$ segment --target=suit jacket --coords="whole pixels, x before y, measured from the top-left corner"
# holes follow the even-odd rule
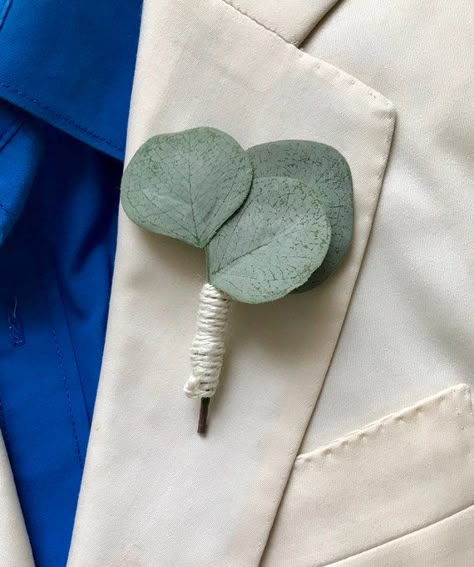
[[[232,311],[228,353],[221,391],[213,403],[211,429],[206,439],[195,435],[196,409],[180,390],[188,372],[188,350],[193,336],[199,289],[206,275],[202,253],[163,237],[144,232],[120,212],[117,255],[104,360],[68,566],[166,566],[367,566],[466,567],[474,561],[474,510],[473,418],[469,383],[472,377],[474,328],[468,314],[472,303],[472,213],[467,206],[472,168],[469,145],[470,129],[465,100],[473,90],[469,79],[471,19],[467,0],[450,3],[402,0],[392,3],[341,1],[322,19],[335,2],[300,0],[266,0],[255,5],[249,0],[150,0],[145,2],[128,133],[127,160],[153,134],[206,125],[229,131],[244,147],[272,140],[295,138],[321,141],[336,147],[350,163],[355,195],[355,230],[352,250],[336,274],[317,290],[262,306],[235,305]],[[456,21],[456,40],[445,45]],[[383,183],[383,192],[373,232],[374,218]],[[395,107],[399,118],[395,138]]]

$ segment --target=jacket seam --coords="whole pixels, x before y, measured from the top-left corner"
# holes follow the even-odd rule
[[[265,24],[234,4],[231,0],[220,0],[224,3],[239,13],[252,21],[269,32],[275,35],[286,43],[292,45],[296,47],[297,41],[290,41],[280,34],[276,29]]]
[[[329,443],[315,449],[299,454],[295,460],[295,466],[301,465],[302,466],[316,462],[333,453],[357,444],[359,440],[371,438],[384,431],[388,428],[392,428],[398,423],[404,423],[417,418],[421,418],[433,408],[438,408],[444,404],[449,399],[454,399],[461,394],[463,395],[467,406],[469,406],[471,397],[469,385],[461,384],[440,394],[421,401],[409,407],[397,412],[392,413],[380,419],[368,424],[360,429],[353,431]],[[465,413],[470,414],[467,410]]]
[[[383,547],[396,541],[401,540],[412,535],[429,529],[439,524],[449,520],[468,510],[474,506],[474,503],[471,503],[466,506],[434,521],[411,531],[399,535],[382,542],[372,547],[360,551],[354,554],[349,555],[328,563],[322,563],[319,567],[332,567],[356,557]],[[317,567],[315,563],[313,567]]]

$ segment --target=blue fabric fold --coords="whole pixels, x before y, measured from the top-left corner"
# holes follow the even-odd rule
[[[0,427],[4,436],[37,567],[60,567],[66,564],[101,363],[115,248],[117,210],[127,118],[140,19],[140,3],[135,0],[65,2],[58,0],[13,0],[3,12],[0,28]]]
[[[30,125],[27,115],[11,106],[0,102],[0,246],[18,219],[22,211],[35,175],[41,150],[40,143],[34,128]]]
[[[141,8],[139,0],[66,1],[58,0],[12,0],[0,31],[0,97],[23,109],[92,146],[119,159],[123,159],[130,92],[134,66]]]

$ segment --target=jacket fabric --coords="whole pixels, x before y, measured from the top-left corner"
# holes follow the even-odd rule
[[[140,229],[120,211],[116,263],[104,360],[69,563],[73,567],[88,565],[290,566],[357,565],[470,565],[474,552],[469,537],[473,524],[472,412],[470,398],[473,329],[464,305],[472,301],[471,254],[467,253],[472,215],[463,207],[471,164],[465,118],[468,83],[469,9],[463,0],[449,5],[427,2],[366,3],[340,2],[321,20],[331,3],[269,1],[257,4],[236,0],[164,0],[145,2],[129,122],[126,161],[151,135],[199,126],[213,126],[228,132],[245,147],[278,139],[310,139],[330,144],[345,156],[352,170],[355,200],[355,232],[351,252],[336,274],[317,290],[263,306],[234,304],[230,327],[230,353],[223,376],[223,388],[213,403],[209,435],[204,440],[194,433],[197,408],[183,396],[181,386],[188,374],[188,351],[194,331],[199,290],[206,276],[203,254],[180,243]],[[464,21],[454,46],[441,50],[455,17]],[[431,39],[421,44],[420,29]]]
[[[244,148],[272,140],[303,139],[327,143],[343,153],[351,168],[355,203],[352,249],[335,274],[317,289],[264,305],[233,304],[221,390],[213,400],[207,437],[195,435],[198,406],[183,395],[182,387],[189,374],[189,350],[195,329],[199,291],[207,275],[203,252],[137,227],[119,207],[117,248],[104,356],[67,567],[257,567],[380,567],[467,567],[474,562],[474,427],[471,394],[474,338],[472,272],[472,122],[468,106],[473,94],[471,42],[473,19],[468,1],[396,0],[391,3],[320,0],[145,0],[129,118],[125,164],[150,136],[200,126],[216,127],[230,133]],[[11,565],[32,565],[11,472],[0,450],[0,463],[13,531],[0,522],[0,537],[10,535],[10,545],[4,548]]]

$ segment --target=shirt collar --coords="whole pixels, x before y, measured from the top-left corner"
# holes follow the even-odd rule
[[[87,0],[80,2],[58,2],[50,0],[38,0],[33,10],[28,0],[13,0],[3,19],[0,35],[0,97],[94,147],[118,159],[123,158],[129,104],[140,19],[141,4],[140,0],[121,0],[102,2]]]

